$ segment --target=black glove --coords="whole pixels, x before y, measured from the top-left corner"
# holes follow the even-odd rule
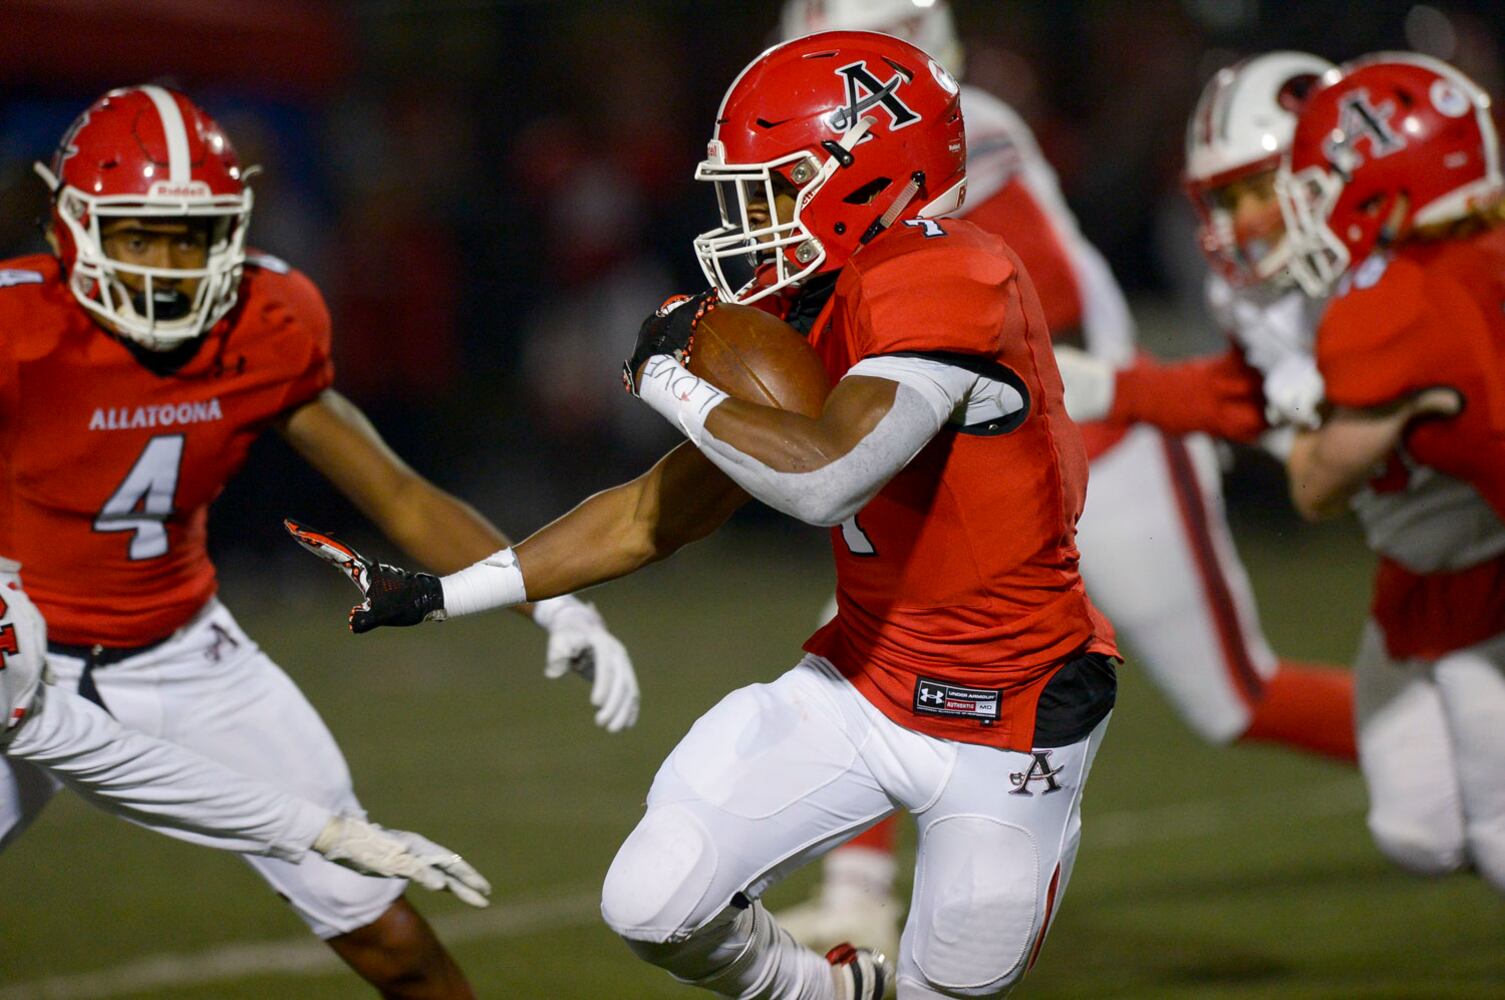
[[[291,519],[284,519],[284,527],[301,546],[333,565],[351,580],[363,594],[365,601],[350,609],[349,620],[351,631],[361,634],[381,626],[412,626],[427,620],[444,620],[443,590],[439,579],[431,574],[413,572],[385,563],[374,563],[344,543],[327,534],[310,528]]]
[[[688,365],[691,352],[696,324],[719,303],[716,289],[708,289],[694,296],[675,295],[668,299],[644,321],[640,328],[633,354],[624,364],[622,374],[624,387],[635,396],[639,394],[638,375],[643,365],[650,357],[660,354],[673,354],[681,365]]]

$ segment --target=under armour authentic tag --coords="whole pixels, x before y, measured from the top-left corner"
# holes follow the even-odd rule
[[[989,724],[999,718],[1000,713],[1001,691],[995,690],[966,688],[920,676],[916,684],[913,708],[916,713],[980,719]]]

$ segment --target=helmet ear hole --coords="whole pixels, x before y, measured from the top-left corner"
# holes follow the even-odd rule
[[[871,204],[874,199],[892,183],[891,177],[878,177],[855,189],[843,199],[844,203],[860,206]]]
[[[1281,108],[1294,113],[1299,111],[1308,96],[1320,80],[1318,74],[1304,73],[1290,77],[1282,84],[1277,92],[1276,101]]]

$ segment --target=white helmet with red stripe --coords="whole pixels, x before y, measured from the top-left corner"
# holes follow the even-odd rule
[[[152,350],[166,350],[201,335],[234,306],[245,257],[244,244],[253,197],[232,145],[214,121],[183,94],[149,85],[112,90],[84,111],[63,136],[50,166],[34,165],[53,193],[52,230],[70,289],[81,305],[118,333]],[[112,219],[206,219],[208,226],[208,254],[202,268],[149,267],[117,260],[104,253],[100,228]],[[191,296],[167,290],[168,282],[192,284]]]
[[[1316,56],[1296,51],[1277,51],[1249,58],[1219,70],[1206,85],[1187,127],[1184,186],[1201,219],[1199,239],[1210,263],[1234,284],[1250,284],[1282,276],[1290,251],[1283,239],[1257,247],[1241,245],[1234,232],[1232,212],[1217,195],[1226,186],[1261,173],[1273,173],[1290,144],[1301,104],[1309,93],[1338,76],[1336,66]]]
[[[782,11],[780,27],[782,40],[788,41],[813,33],[830,30],[858,30],[884,32],[909,42],[936,59],[958,79],[963,75],[964,50],[957,36],[948,0],[787,0]]]

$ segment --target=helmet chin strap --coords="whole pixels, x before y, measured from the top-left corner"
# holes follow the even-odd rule
[[[885,229],[889,228],[910,203],[924,183],[925,175],[923,171],[915,171],[890,205],[868,228],[859,239],[859,243],[865,245]]]

